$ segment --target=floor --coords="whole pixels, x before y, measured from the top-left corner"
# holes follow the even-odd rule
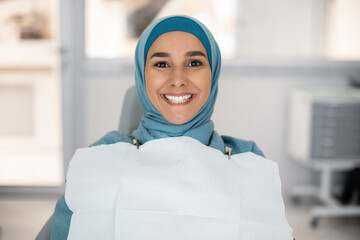
[[[25,240],[29,239],[34,240],[38,233],[53,211],[57,200],[55,197],[30,197],[28,196],[23,198],[17,197],[0,197],[0,240]]]
[[[0,225],[1,231],[0,236],[0,240],[33,240],[41,228],[53,211],[56,203],[57,197],[6,197],[0,196]],[[360,218],[347,218],[325,219],[321,219],[316,229],[312,229],[309,224],[310,220],[309,212],[313,203],[307,202],[294,205],[286,202],[286,212],[289,223],[294,228],[294,235],[297,240],[358,240],[360,235]]]
[[[286,201],[286,213],[289,224],[293,227],[294,237],[298,240],[359,240],[360,232],[360,217],[324,218],[319,220],[316,228],[311,227],[310,221],[311,223],[310,210],[316,204],[312,201],[308,202],[302,202],[295,204]]]

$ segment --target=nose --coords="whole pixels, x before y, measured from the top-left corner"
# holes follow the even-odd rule
[[[177,67],[172,70],[169,80],[169,85],[175,87],[179,87],[186,86],[188,82],[187,75],[185,69],[184,69],[180,67]]]

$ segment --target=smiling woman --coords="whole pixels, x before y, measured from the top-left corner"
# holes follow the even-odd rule
[[[170,16],[157,21],[147,27],[141,36],[136,49],[135,58],[136,71],[135,76],[136,87],[140,101],[144,109],[144,114],[138,129],[128,135],[115,131],[109,133],[95,143],[90,148],[78,149],[69,165],[65,196],[58,200],[52,223],[52,239],[130,239],[134,240],[153,239],[159,240],[178,239],[205,239],[210,240],[227,239],[232,240],[245,239],[292,240],[292,231],[285,217],[277,165],[273,162],[264,158],[263,154],[254,142],[219,135],[214,129],[214,124],[211,119],[217,95],[221,63],[221,55],[218,45],[209,30],[197,20],[186,16]]]

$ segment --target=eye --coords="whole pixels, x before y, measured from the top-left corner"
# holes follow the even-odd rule
[[[167,62],[161,61],[156,63],[155,62],[154,66],[160,68],[165,68],[169,67],[169,64]]]
[[[197,67],[202,65],[202,62],[198,60],[193,60],[189,62],[187,66],[190,67]]]

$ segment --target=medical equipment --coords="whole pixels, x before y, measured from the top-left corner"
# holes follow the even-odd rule
[[[292,93],[290,107],[290,131],[289,139],[290,143],[289,148],[291,156],[302,161],[313,161],[332,160],[337,161],[340,159],[345,160],[360,159],[360,91],[350,90],[345,91],[333,90],[335,91],[319,90],[310,92],[308,91],[296,91]]]
[[[306,196],[315,196],[325,204],[325,206],[319,206],[314,208],[311,213],[312,217],[312,226],[316,226],[320,217],[353,216],[360,215],[360,207],[354,206],[340,206],[332,195],[333,191],[332,184],[333,173],[351,170],[360,164],[360,91],[352,88],[343,88],[331,89],[322,88],[318,89],[296,90],[291,93],[289,107],[289,143],[288,147],[289,155],[303,166],[321,172],[320,188],[302,185],[292,187],[290,194],[291,197],[296,198]]]

